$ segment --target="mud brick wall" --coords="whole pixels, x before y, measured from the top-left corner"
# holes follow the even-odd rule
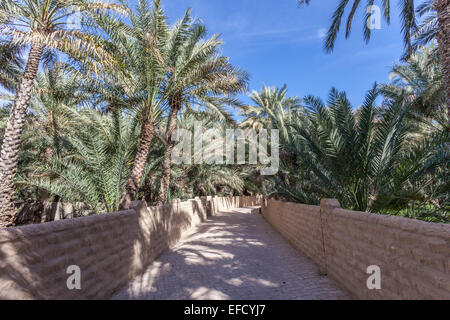
[[[261,196],[232,196],[228,197],[208,197],[212,202],[212,210],[213,214],[214,214],[222,210],[226,210],[231,208],[244,207],[256,206],[260,206],[261,200]]]
[[[262,212],[264,216],[272,226],[290,242],[294,247],[320,266],[323,273],[324,259],[324,251],[320,215],[320,207],[316,206],[279,201],[280,200],[267,200],[267,206],[263,208]]]
[[[363,299],[450,299],[450,225],[424,222],[400,217],[353,211],[341,209],[338,202],[332,199],[323,199],[320,206],[310,206],[267,199],[263,201],[262,212],[267,221],[297,248],[301,252],[316,262],[321,270],[336,281],[356,298]],[[381,273],[381,289],[368,289],[366,284],[368,279],[367,266],[379,265]]]
[[[240,196],[239,199],[239,207],[247,207],[256,206],[260,206],[261,204],[262,197],[260,196]]]
[[[208,215],[218,211],[213,202],[219,204],[220,210],[239,205],[239,198],[231,199],[204,197],[182,202],[175,200],[172,204],[156,207],[148,207],[144,201],[133,202],[131,210],[11,228],[0,229],[0,299],[106,299],[141,272],[164,251],[177,243],[183,234],[206,219]],[[78,265],[81,270],[81,289],[68,290],[66,283],[68,277],[67,268],[71,265]]]

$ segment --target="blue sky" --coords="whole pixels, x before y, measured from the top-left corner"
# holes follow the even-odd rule
[[[389,82],[389,72],[392,65],[400,59],[403,47],[399,23],[399,8],[393,7],[391,26],[382,21],[381,30],[374,30],[370,43],[366,45],[363,40],[362,31],[364,10],[362,6],[355,19],[352,34],[347,41],[340,32],[333,54],[326,54],[323,49],[323,38],[329,26],[330,17],[337,4],[338,0],[313,0],[311,5],[299,7],[296,0],[162,0],[169,20],[173,22],[183,16],[186,9],[191,7],[193,16],[204,22],[210,34],[219,33],[224,41],[223,54],[230,57],[232,63],[248,72],[250,76],[249,90],[260,90],[263,85],[280,87],[285,83],[288,87],[288,95],[302,97],[308,94],[316,95],[326,99],[329,91],[333,86],[346,92],[355,108],[363,102],[365,93],[376,82]],[[240,96],[245,103],[251,103],[250,99],[245,95]],[[130,5],[135,5],[137,0],[128,0]]]
[[[403,47],[398,15],[399,11],[396,5],[393,9],[391,26],[382,21],[381,30],[374,30],[371,42],[367,45],[363,42],[362,33],[363,9],[355,19],[350,39],[345,40],[344,35],[340,34],[333,53],[327,55],[323,50],[323,37],[329,25],[330,17],[337,4],[337,0],[313,0],[309,6],[299,7],[294,0],[162,0],[170,21],[178,19],[189,6],[193,8],[192,14],[203,21],[210,33],[220,33],[224,42],[223,53],[230,57],[233,64],[250,73],[250,90],[259,90],[263,84],[270,86],[288,85],[289,94],[302,97],[308,94],[317,95],[325,99],[333,86],[346,91],[355,108],[363,102],[364,94],[376,82],[389,82],[389,71],[392,64],[400,59]],[[250,101],[246,96],[241,97],[246,102]]]

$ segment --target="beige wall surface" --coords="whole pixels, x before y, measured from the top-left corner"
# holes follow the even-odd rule
[[[332,199],[323,199],[320,206],[312,206],[268,199],[263,201],[262,212],[267,221],[299,250],[318,264],[322,272],[333,278],[356,298],[365,299],[450,299],[450,225],[424,222],[400,217],[375,214],[341,209],[338,202]],[[380,267],[381,289],[368,289],[367,281],[371,273],[367,273],[367,268],[373,265]]]
[[[132,279],[163,252],[178,242],[183,234],[206,219],[209,214],[214,215],[220,210],[239,206],[240,201],[239,197],[204,197],[182,202],[176,201],[169,205],[157,207],[148,207],[144,201],[133,202],[132,209],[125,211],[11,228],[0,229],[0,299],[106,299]],[[69,290],[66,284],[69,275],[66,269],[71,265],[79,266],[81,271],[81,289]],[[245,201],[256,203],[250,198]]]
[[[106,299],[137,275],[163,252],[178,242],[184,233],[205,220],[208,215],[215,215],[218,211],[234,207],[259,205],[260,199],[256,197],[204,197],[157,207],[148,207],[144,201],[133,202],[132,210],[5,229],[0,229],[0,299]],[[320,207],[272,200],[263,200],[262,213],[266,220],[296,248],[316,263],[324,273],[333,278],[356,298],[367,299],[450,299],[450,225],[431,223],[398,217],[359,212],[341,209],[337,200],[323,199]],[[68,276],[67,267],[71,265],[78,265],[81,270],[81,290],[68,290],[66,283]],[[366,283],[369,275],[366,268],[371,265],[378,265],[381,271],[381,290],[368,290]]]

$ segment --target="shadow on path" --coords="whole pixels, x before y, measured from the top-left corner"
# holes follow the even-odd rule
[[[270,299],[279,300],[304,299],[349,299],[348,295],[343,291],[329,278],[319,275],[318,268],[305,257],[300,254],[267,223],[261,215],[253,213],[246,207],[222,212],[217,216],[211,217],[184,237],[178,244],[158,258],[145,272],[117,293],[112,299]]]

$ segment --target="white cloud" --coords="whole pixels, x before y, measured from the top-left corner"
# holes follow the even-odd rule
[[[319,28],[317,31],[317,36],[321,39],[325,37],[327,33],[327,30],[324,28]]]

